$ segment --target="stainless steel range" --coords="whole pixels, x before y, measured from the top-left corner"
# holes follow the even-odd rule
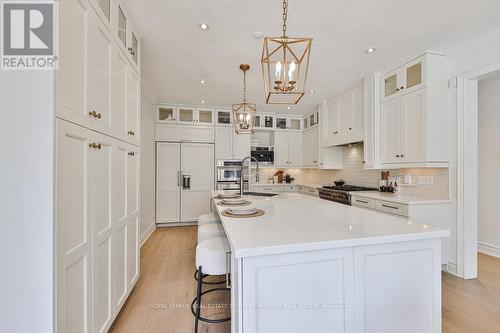
[[[324,186],[319,189],[319,196],[324,199],[341,203],[348,205],[351,205],[351,192],[360,191],[379,191],[375,188],[364,187],[360,186],[344,185],[342,186]]]

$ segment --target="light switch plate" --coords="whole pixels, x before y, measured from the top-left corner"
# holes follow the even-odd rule
[[[418,176],[418,183],[421,185],[432,185],[433,183],[433,176]]]

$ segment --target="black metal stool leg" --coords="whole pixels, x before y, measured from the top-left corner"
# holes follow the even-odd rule
[[[198,269],[198,280],[196,296],[196,307],[195,320],[195,324],[194,333],[198,333],[198,327],[201,308],[200,310],[201,305],[202,283],[202,268],[201,265]]]
[[[217,285],[221,284],[226,283],[226,279],[224,278],[223,280],[219,281],[209,282],[203,281],[203,279],[204,279],[210,275],[204,274],[202,274],[202,280],[202,284],[209,285]],[[198,270],[196,270],[194,274],[194,278],[197,282],[198,280]]]

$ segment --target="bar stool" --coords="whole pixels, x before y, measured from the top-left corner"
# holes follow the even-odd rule
[[[223,227],[221,223],[209,223],[211,224],[206,224],[198,227],[198,243],[199,243],[207,239],[217,237],[226,237],[225,232]]]
[[[215,223],[220,223],[220,221],[218,217],[213,213],[207,213],[199,216],[198,221],[198,227],[199,227],[203,225]]]
[[[226,275],[226,282],[228,273],[229,274],[227,266],[227,255],[230,251],[229,243],[226,237],[214,237],[202,241],[197,245],[196,250],[197,284],[196,298],[193,301],[191,305],[191,311],[195,317],[195,327],[194,332],[198,333],[198,328],[199,320],[209,323],[220,323],[228,321],[232,318],[229,317],[220,319],[210,319],[202,317],[200,308],[202,296],[213,292],[222,291],[229,292],[231,288],[225,287],[215,288],[202,292],[202,277],[212,275]]]

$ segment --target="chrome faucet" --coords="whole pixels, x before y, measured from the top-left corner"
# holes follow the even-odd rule
[[[240,195],[243,195],[244,193],[244,183],[243,172],[244,164],[247,159],[254,160],[256,163],[256,168],[255,181],[258,182],[259,182],[259,165],[258,160],[254,157],[250,156],[246,156],[248,157],[243,158],[241,162],[240,185]],[[249,172],[249,177],[250,175],[250,170]]]

